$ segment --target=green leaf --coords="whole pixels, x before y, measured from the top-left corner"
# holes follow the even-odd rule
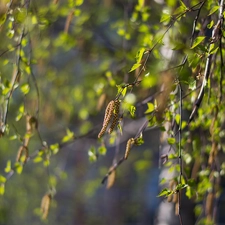
[[[123,133],[122,127],[120,123],[118,123],[117,127],[120,132],[121,136]]]
[[[213,27],[214,23],[213,19],[207,26],[208,29],[211,29]]]
[[[24,8],[21,8],[17,7],[15,11],[15,19],[17,23],[23,23],[26,18],[27,12],[28,11]]]
[[[172,145],[176,143],[176,139],[174,138],[168,138],[167,141],[169,145]]]
[[[135,118],[133,117],[135,117],[136,107],[132,105],[131,105],[129,109],[129,111],[131,115],[131,117]]]
[[[5,172],[8,173],[11,171],[11,162],[12,161],[8,160],[6,165]]]
[[[179,115],[181,114],[176,114],[175,119],[176,122],[179,126],[181,116]]]
[[[215,44],[214,43],[210,45],[209,54],[215,54],[219,48],[220,47],[215,46]]]
[[[18,162],[16,162],[14,166],[17,173],[20,174],[21,174],[23,170],[23,166]]]
[[[155,107],[153,103],[147,103],[147,105],[148,109],[144,112],[146,113],[150,113],[154,111],[155,109]]]
[[[212,7],[209,12],[208,16],[213,14],[214,13],[218,10],[220,6],[219,5],[215,5],[217,6]]]
[[[79,6],[83,4],[83,0],[76,0],[75,2],[76,6]]]
[[[4,195],[5,191],[5,184],[3,183],[1,184],[0,185],[0,195]]]
[[[189,186],[186,184],[178,184],[175,189],[177,191],[178,191],[187,187]]]
[[[161,24],[163,22],[169,22],[171,18],[171,15],[166,13],[163,13],[160,20]]]
[[[205,38],[205,36],[201,36],[197,37],[194,41],[193,45],[192,45],[191,49],[193,49],[199,45]]]
[[[172,191],[170,191],[170,190],[166,188],[162,190],[157,197],[166,196],[166,197],[170,195],[171,193],[172,195]]]
[[[187,9],[187,6],[180,0],[179,1],[181,5],[184,9]]]
[[[182,7],[184,6],[180,6],[177,8],[176,9],[173,13],[174,16],[182,13],[185,12],[186,8]]]
[[[126,87],[122,89],[121,93],[123,97],[125,96],[127,91],[127,87]]]
[[[59,150],[59,144],[58,143],[50,145],[50,150],[54,153],[52,154],[57,154]]]
[[[46,167],[48,167],[50,164],[50,160],[48,159],[46,159],[43,161],[43,165]]]
[[[145,48],[142,48],[137,52],[136,57],[136,62],[139,63],[141,62],[143,55],[145,51]]]
[[[189,185],[186,190],[186,195],[190,200],[194,195],[195,197],[195,193],[193,189],[193,187],[192,189]]]
[[[100,146],[98,149],[98,153],[101,155],[105,155],[107,151],[107,150],[105,146]]]
[[[144,5],[145,0],[138,0],[138,5],[142,8]]]
[[[136,138],[135,141],[135,145],[142,145],[144,142],[144,140],[141,133],[140,137]]]
[[[6,182],[6,178],[4,176],[0,175],[0,183],[5,183]]]
[[[63,137],[62,141],[63,143],[71,140],[74,138],[74,133],[72,132],[68,129],[67,128],[66,134],[67,132],[66,136]]]
[[[7,17],[6,14],[1,14],[0,17],[0,26],[5,22]]]
[[[96,151],[95,147],[91,147],[88,152],[89,160],[91,162],[95,162],[97,160]]]
[[[38,163],[42,161],[44,159],[40,156],[36,156],[33,160],[34,163]]]
[[[27,84],[23,84],[20,88],[23,94],[25,95],[29,93],[30,88],[29,84],[25,83]]]
[[[129,72],[131,72],[135,70],[141,66],[141,64],[139,63],[135,63],[132,67]]]
[[[189,89],[191,90],[195,90],[196,88],[196,80],[195,79],[191,79],[188,83]]]

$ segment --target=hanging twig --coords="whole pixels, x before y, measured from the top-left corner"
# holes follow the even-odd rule
[[[219,17],[219,18],[212,32],[211,41],[208,47],[208,55],[206,61],[205,69],[202,83],[200,91],[197,98],[193,109],[189,118],[189,123],[193,120],[194,116],[197,112],[203,99],[205,90],[205,85],[206,87],[209,78],[212,60],[212,55],[214,55],[210,53],[210,49],[213,43],[217,41],[219,39],[221,39],[221,34],[220,36],[221,29],[223,22],[223,20],[224,0],[221,0],[220,4]]]

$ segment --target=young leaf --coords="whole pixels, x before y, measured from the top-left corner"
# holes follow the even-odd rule
[[[211,8],[209,13],[208,16],[212,15],[214,13],[218,10],[220,6],[218,5],[215,6]]]
[[[205,38],[205,36],[201,36],[197,37],[194,41],[193,45],[192,45],[191,49],[193,49],[199,45]]]
[[[29,84],[25,83],[27,84],[23,84],[21,87],[21,90],[24,95],[28,94],[30,89],[30,88]]]
[[[98,149],[98,153],[101,155],[105,155],[107,151],[107,150],[105,146],[100,146]]]
[[[59,144],[57,143],[55,144],[50,145],[50,150],[52,150],[53,154],[57,154],[57,153],[59,150]]]
[[[166,197],[172,193],[172,191],[171,191],[166,188],[162,190],[157,197],[166,196]]]
[[[4,176],[0,175],[0,183],[5,183],[6,182],[6,178]]]
[[[168,144],[172,145],[176,143],[176,142],[175,138],[169,138],[167,139],[168,143]]]
[[[74,133],[68,129],[67,128],[66,134],[67,132],[66,136],[63,137],[62,142],[66,142],[74,138]]]
[[[143,48],[141,48],[136,55],[136,62],[139,63],[141,62],[143,55],[145,51],[145,49]]]
[[[146,113],[150,113],[154,111],[155,109],[155,107],[153,103],[147,103],[147,105],[148,109],[144,112]]]
[[[179,126],[181,116],[179,115],[181,114],[176,114],[175,119],[176,122]]]
[[[9,160],[8,159],[7,164],[5,170],[6,173],[9,173],[11,170],[11,161]]]
[[[132,67],[129,72],[131,72],[135,70],[141,66],[141,64],[139,63],[135,63]]]
[[[131,117],[133,117],[134,119],[135,115],[136,107],[132,105],[131,105],[129,109],[129,111],[131,115]]]
[[[91,147],[88,152],[89,157],[89,161],[91,162],[95,162],[97,159],[96,151],[95,147]]]

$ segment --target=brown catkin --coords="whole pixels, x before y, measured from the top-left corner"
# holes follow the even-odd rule
[[[113,100],[111,101],[110,101],[106,108],[105,113],[103,124],[102,128],[98,135],[98,138],[101,138],[104,134],[106,130],[111,118],[113,114],[115,103],[115,101]]]
[[[119,100],[115,100],[114,108],[113,113],[113,119],[110,127],[108,132],[110,133],[108,134],[111,134],[117,124],[117,123],[119,119],[120,103],[120,101]]]
[[[177,203],[178,201],[178,193],[174,193],[172,199],[173,203]]]
[[[178,216],[180,212],[179,211],[179,202],[176,202],[175,205],[175,215]]]
[[[116,172],[117,171],[113,170],[112,171],[108,177],[107,181],[107,185],[106,188],[109,189],[112,187],[115,181],[116,176]],[[111,167],[110,170],[114,168],[112,167]]]
[[[42,215],[42,219],[46,219],[48,215],[49,210],[51,201],[51,195],[49,194],[47,194],[43,196],[41,203],[41,209]]]
[[[130,152],[131,148],[135,141],[134,138],[130,138],[127,142],[126,149],[124,157],[124,159],[127,159]]]

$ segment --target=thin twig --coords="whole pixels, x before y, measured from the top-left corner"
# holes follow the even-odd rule
[[[220,4],[219,17],[219,18],[212,32],[211,41],[208,47],[208,55],[206,60],[206,64],[204,74],[201,88],[196,101],[193,109],[191,114],[189,118],[189,124],[193,119],[195,114],[197,113],[198,109],[199,108],[204,96],[205,88],[206,84],[207,84],[210,73],[211,66],[212,60],[212,55],[210,52],[210,48],[215,41],[219,39],[221,39],[221,37],[219,37],[221,31],[222,23],[223,25],[223,20],[224,0],[221,0]]]
[[[5,132],[6,127],[7,123],[7,119],[9,107],[10,100],[12,96],[16,83],[20,74],[20,66],[21,56],[20,56],[22,48],[22,44],[21,44],[23,39],[25,35],[25,28],[23,27],[21,34],[19,38],[18,45],[18,50],[16,62],[16,67],[17,67],[16,71],[13,76],[12,81],[12,85],[10,90],[7,96],[5,101],[5,105],[3,119],[3,125],[1,127],[1,133],[4,134]]]

